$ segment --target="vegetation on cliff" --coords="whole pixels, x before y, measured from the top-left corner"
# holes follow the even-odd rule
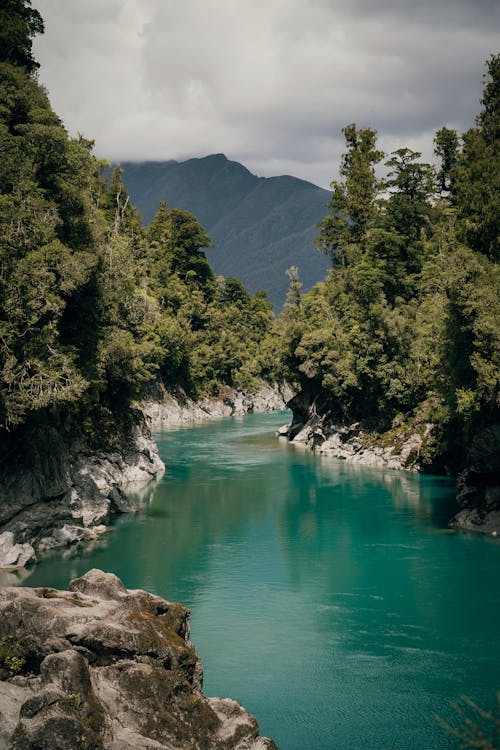
[[[43,31],[43,21],[29,0],[14,0],[2,6],[2,43],[0,55],[0,363],[0,438],[21,428],[33,421],[75,416],[101,439],[116,430],[117,421],[130,422],[130,406],[153,379],[183,386],[194,396],[216,392],[220,383],[252,389],[263,366],[258,344],[271,326],[271,308],[262,292],[250,297],[238,280],[215,277],[201,248],[212,244],[193,214],[161,205],[148,230],[143,228],[139,214],[131,204],[118,167],[107,181],[104,176],[106,164],[92,156],[92,142],[82,137],[70,139],[36,78],[37,64],[31,56],[31,37]]]
[[[340,168],[341,181],[333,182],[329,212],[320,225],[318,246],[332,258],[332,269],[324,281],[302,296],[298,278],[293,275],[287,307],[278,325],[281,333],[282,367],[290,376],[297,372],[301,386],[314,396],[320,392],[339,422],[364,421],[370,428],[383,433],[418,411],[437,426],[427,460],[442,459],[455,468],[462,466],[473,435],[498,419],[500,330],[498,244],[500,149],[500,54],[488,59],[481,113],[475,126],[459,137],[455,131],[443,127],[435,136],[435,152],[440,162],[439,169],[421,160],[421,154],[406,148],[398,149],[385,161],[386,175],[381,179],[377,166],[385,159],[372,128],[345,127],[346,149]]]

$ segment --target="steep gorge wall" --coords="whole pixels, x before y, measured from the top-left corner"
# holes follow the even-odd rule
[[[164,468],[144,421],[131,427],[128,438],[109,450],[90,452],[81,446],[78,438],[62,432],[52,425],[41,425],[25,432],[24,441],[2,466],[0,472],[0,568],[21,567],[36,560],[36,554],[85,539],[92,539],[104,531],[113,513],[125,512],[134,509],[133,499],[123,490],[146,484],[163,472]]]

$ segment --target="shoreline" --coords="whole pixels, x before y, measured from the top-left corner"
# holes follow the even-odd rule
[[[292,422],[280,429],[279,434],[293,444],[300,444],[307,450],[320,455],[333,457],[354,464],[394,470],[426,473],[431,467],[425,459],[429,444],[432,440],[433,425],[418,414],[409,422],[402,422],[388,433],[375,436],[365,430],[360,422],[348,425],[336,423],[326,403],[318,412],[316,407],[317,395],[313,398],[308,392],[299,392],[291,401],[289,405],[293,413]],[[469,465],[455,474],[457,510],[453,517],[449,519],[448,526],[460,531],[500,537],[500,483],[498,475],[498,454],[500,447],[500,426],[494,425],[485,428],[475,436],[470,447]]]
[[[225,387],[220,396],[195,402],[180,391],[170,392],[158,385],[153,396],[140,403],[141,422],[133,425],[127,444],[120,449],[91,453],[81,453],[78,444],[66,444],[54,427],[46,427],[36,438],[24,463],[5,470],[3,480],[0,484],[0,570],[14,571],[36,563],[38,555],[57,548],[64,548],[79,542],[95,539],[106,531],[113,515],[137,511],[143,505],[144,496],[153,491],[155,483],[166,470],[150,432],[181,424],[187,425],[223,417],[285,409],[292,392],[286,384],[272,385],[262,382],[256,392],[250,395]]]

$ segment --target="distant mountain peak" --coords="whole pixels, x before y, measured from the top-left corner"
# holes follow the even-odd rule
[[[316,249],[314,239],[318,233],[317,225],[326,213],[325,205],[331,196],[329,192],[307,181],[288,175],[267,178],[256,176],[240,163],[229,159],[223,152],[181,161],[145,162],[140,163],[122,162],[123,178],[133,201],[147,224],[152,220],[160,200],[166,200],[169,206],[186,209],[195,214],[215,243],[215,248],[206,249],[207,255],[216,274],[240,278],[251,293],[265,288],[276,310],[282,308],[288,287],[288,279],[285,272],[292,265],[297,265],[305,290],[324,277],[329,265],[329,260]]]

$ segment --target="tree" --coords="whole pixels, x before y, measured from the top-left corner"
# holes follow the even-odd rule
[[[2,0],[0,8],[0,61],[23,67],[31,74],[40,66],[32,57],[32,39],[36,34],[44,33],[44,24],[39,12],[31,7],[31,0]]]
[[[437,176],[439,187],[442,193],[452,190],[453,171],[458,161],[459,145],[459,139],[456,131],[443,126],[436,134],[434,141],[434,152],[441,162],[441,166]]]
[[[500,54],[491,56],[487,62],[484,91],[482,101],[483,109],[476,119],[476,127],[469,130],[462,137],[463,144],[462,149],[452,173],[451,203],[460,213],[460,223],[459,227],[461,239],[473,249],[496,261],[500,258],[500,71]]]
[[[330,212],[319,224],[320,233],[317,242],[318,247],[331,257],[333,263],[339,265],[347,265],[351,262],[356,243],[361,243],[376,214],[376,199],[379,188],[379,181],[376,176],[375,165],[380,162],[384,155],[376,146],[376,131],[368,128],[358,130],[354,123],[343,128],[347,149],[342,158],[340,173],[344,180],[343,182],[332,181],[331,186],[333,194],[329,204]]]
[[[161,201],[156,215],[151,223],[147,233],[147,238],[151,246],[152,264],[152,273],[164,287],[168,280],[169,275],[176,274],[184,282],[195,286],[209,296],[213,294],[215,278],[203,251],[204,248],[214,246],[212,241],[194,215],[184,209],[169,209],[164,201]]]

